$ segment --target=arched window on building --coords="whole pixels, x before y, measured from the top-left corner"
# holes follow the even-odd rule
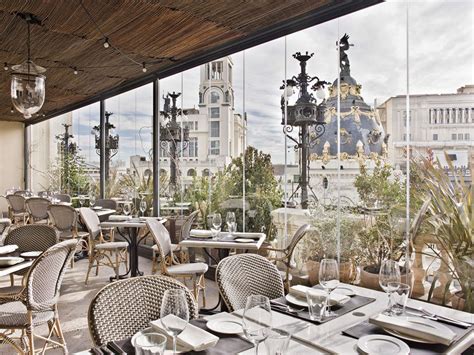
[[[150,169],[146,169],[143,174],[145,178],[148,178],[152,176],[152,171]]]
[[[209,169],[205,168],[207,169],[205,169],[202,171],[202,175],[203,177],[210,176],[210,172]]]
[[[191,168],[191,170],[190,168],[187,172],[187,176],[189,177],[193,177],[196,176],[196,170]]]
[[[220,96],[218,92],[216,91],[211,91],[210,98],[210,102],[214,104],[217,103],[219,103],[220,99]]]
[[[167,176],[167,171],[164,169],[160,169],[160,176]]]

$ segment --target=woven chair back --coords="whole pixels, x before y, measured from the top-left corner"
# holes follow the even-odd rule
[[[77,244],[77,240],[67,240],[51,247],[38,257],[32,265],[28,274],[26,283],[27,291],[26,305],[29,310],[36,311],[41,311],[52,310],[58,301],[60,289],[64,274],[71,259],[74,255]]]
[[[50,204],[50,202],[48,199],[39,197],[36,197],[26,200],[26,206],[28,211],[33,219],[34,220],[40,220],[47,219],[48,217],[48,208]]]
[[[26,190],[19,190],[14,192],[14,195],[23,196],[23,197],[30,196],[31,194],[31,192]]]
[[[116,210],[118,209],[118,205],[116,201],[112,199],[98,199],[95,204],[95,206],[101,207],[103,208]]]
[[[91,239],[96,239],[99,235],[101,230],[100,225],[100,221],[97,215],[91,208],[84,207],[79,209],[79,211],[81,218],[85,225],[88,231],[89,235]]]
[[[18,246],[18,252],[39,251],[44,251],[57,243],[58,239],[56,232],[53,227],[46,225],[35,224],[29,225],[20,226],[14,229],[10,230],[4,241],[4,245],[12,245],[14,244]]]
[[[155,219],[147,219],[147,225],[149,230],[153,237],[155,243],[158,247],[161,255],[161,260],[164,260],[167,255],[171,253],[172,245],[169,233],[162,223]]]
[[[282,280],[278,270],[275,265],[265,258],[256,254],[238,254],[225,258],[220,261],[216,270],[216,279],[220,293],[230,312],[244,308],[246,304],[247,297],[251,295],[263,295],[273,299],[284,296],[284,289]]]
[[[0,235],[7,231],[7,230],[11,224],[11,220],[7,218],[0,218]]]
[[[181,240],[189,238],[190,231],[192,228],[192,226],[196,219],[199,212],[200,211],[194,211],[187,217],[181,229]]]
[[[52,197],[62,202],[71,203],[71,196],[67,194],[56,194]]]
[[[6,198],[11,208],[14,213],[19,213],[26,212],[26,206],[25,202],[27,200],[22,195],[18,195],[14,194],[15,195],[7,195]]]
[[[91,302],[88,313],[88,323],[91,336],[96,346],[101,346],[110,341],[130,337],[149,326],[149,322],[160,318],[160,312],[162,300],[165,291],[171,289],[184,289],[188,303],[190,319],[198,318],[198,307],[192,294],[185,285],[170,277],[159,275],[152,275],[132,278],[111,283],[100,290]]]
[[[72,207],[64,205],[55,205],[51,204],[48,209],[50,217],[54,226],[61,232],[68,231],[72,231],[76,225],[77,219],[77,214],[76,210]]]
[[[287,249],[287,253],[290,257],[297,245],[303,237],[304,237],[311,227],[311,225],[309,224],[305,224],[301,226],[300,226],[293,236],[291,240],[286,249]]]

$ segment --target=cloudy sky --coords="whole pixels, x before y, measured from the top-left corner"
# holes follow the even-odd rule
[[[407,10],[405,1],[390,1],[287,36],[285,49],[285,38],[281,38],[245,51],[245,67],[243,52],[232,55],[234,66],[234,84],[237,113],[242,113],[245,107],[248,117],[248,143],[270,154],[275,163],[282,163],[284,159],[284,138],[281,125],[280,98],[280,87],[282,78],[298,74],[298,63],[290,56],[297,51],[307,51],[316,53],[307,65],[309,74],[331,82],[337,78],[338,68],[336,41],[345,33],[350,34],[350,42],[355,45],[348,51],[351,67],[351,74],[362,86],[362,95],[368,104],[381,103],[391,96],[406,94],[408,66],[411,94],[453,93],[461,86],[474,83],[474,0],[456,1],[410,1],[408,13],[409,42],[407,47]],[[151,121],[152,101],[151,84],[107,101],[107,109],[114,112],[113,121],[121,138],[121,147],[117,158],[125,162],[133,154],[145,155],[151,147]],[[198,106],[199,67],[162,80],[160,85],[163,92],[174,91],[183,92],[184,108]],[[74,112],[75,133],[86,159],[93,161],[98,159],[91,146],[91,126],[98,124],[98,104]],[[287,72],[285,76],[285,60],[287,64]]]

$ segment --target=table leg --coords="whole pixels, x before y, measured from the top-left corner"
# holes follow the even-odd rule
[[[128,242],[129,246],[128,245],[129,259],[129,269],[127,273],[119,275],[119,279],[125,279],[130,272],[130,277],[142,276],[144,272],[140,272],[138,268],[138,246],[137,237],[138,233],[137,228],[125,228],[128,234],[128,238],[117,229],[118,233]],[[110,277],[110,281],[116,280],[116,277]]]

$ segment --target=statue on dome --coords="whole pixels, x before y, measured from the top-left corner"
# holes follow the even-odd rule
[[[346,52],[349,48],[349,47],[354,45],[349,43],[349,35],[345,34],[344,35],[340,40],[338,43],[339,47],[340,55],[340,62],[341,76],[350,76],[350,64],[347,53]]]

